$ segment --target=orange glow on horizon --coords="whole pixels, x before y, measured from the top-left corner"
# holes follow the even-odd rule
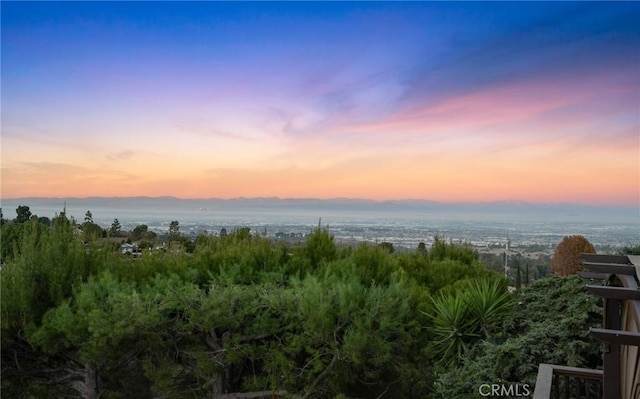
[[[638,170],[629,169],[628,157],[621,156],[601,159],[603,167],[579,167],[584,159],[590,159],[589,153],[570,154],[561,159],[540,159],[533,169],[525,163],[515,161],[521,154],[489,158],[485,161],[469,158],[466,153],[450,154],[424,159],[415,156],[401,159],[387,157],[377,164],[366,162],[361,165],[351,164],[349,169],[342,169],[338,166],[311,169],[282,167],[269,169],[231,168],[204,171],[186,167],[178,173],[168,173],[160,169],[139,173],[135,170],[117,169],[85,168],[68,164],[48,164],[24,169],[5,167],[2,174],[2,198],[30,197],[151,196],[173,196],[181,198],[234,198],[238,197],[329,198],[346,197],[379,200],[406,199],[422,199],[446,202],[481,202],[517,199],[529,202],[570,202],[619,205],[638,205],[638,186],[633,184],[638,178]]]
[[[640,202],[640,84],[637,24],[632,17],[640,11],[633,3],[534,3],[513,19],[512,5],[499,3],[476,4],[437,2],[396,4],[344,3],[328,5],[255,3],[251,8],[213,2],[159,6],[153,2],[122,6],[106,1],[99,12],[79,4],[10,2],[2,12],[2,99],[1,198],[40,197],[172,196],[182,198],[280,197],[285,198],[329,198],[344,197],[383,200],[421,199],[448,202],[464,202],[518,200],[528,202],[567,202],[637,206]]]

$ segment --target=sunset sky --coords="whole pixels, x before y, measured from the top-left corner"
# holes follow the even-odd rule
[[[640,3],[580,2],[497,3],[419,2],[405,3],[329,2],[315,3],[123,2],[1,2],[1,59],[2,153],[1,197],[175,196],[182,198],[236,197],[422,199],[449,202],[520,200],[531,202],[570,202],[604,205],[638,205],[640,199]]]

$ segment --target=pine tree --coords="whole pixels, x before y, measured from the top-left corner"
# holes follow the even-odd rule
[[[118,236],[121,230],[121,225],[117,218],[115,218],[111,226],[109,231],[112,236]]]

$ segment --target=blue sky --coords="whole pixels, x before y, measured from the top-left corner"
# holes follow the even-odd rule
[[[638,204],[640,159],[638,135],[640,128],[640,7],[639,3],[559,2],[410,2],[229,3],[211,2],[2,2],[2,196],[173,195],[186,198],[253,196],[310,197],[355,197],[379,199],[421,198],[448,201],[528,200],[533,202],[564,201],[616,204]]]

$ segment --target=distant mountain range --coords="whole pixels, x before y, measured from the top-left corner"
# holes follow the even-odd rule
[[[237,209],[264,209],[276,211],[299,210],[326,210],[384,212],[447,212],[505,214],[543,214],[547,216],[558,215],[580,217],[589,217],[595,215],[603,217],[611,217],[631,223],[635,221],[640,224],[640,206],[602,206],[566,203],[530,203],[516,200],[475,203],[448,203],[416,199],[379,201],[364,199],[340,198],[323,199],[305,198],[286,198],[270,197],[221,199],[217,198],[199,199],[183,199],[167,196],[161,197],[98,197],[76,198],[44,198],[38,197],[6,199],[0,200],[6,214],[18,205],[27,205],[33,208],[56,208],[61,210],[65,203],[70,207],[83,209],[102,208],[125,208],[129,209],[148,208],[160,208],[204,211]]]

